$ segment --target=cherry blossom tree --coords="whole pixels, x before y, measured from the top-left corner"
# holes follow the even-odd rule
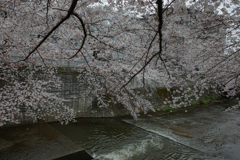
[[[55,115],[56,119],[69,121],[74,117],[74,111],[63,104],[65,100],[56,95],[48,94],[49,86],[61,87],[61,81],[56,75],[56,65],[53,61],[61,60],[76,61],[80,59],[86,61],[77,68],[79,73],[84,73],[78,78],[84,78],[88,86],[89,94],[95,94],[98,99],[99,107],[112,107],[110,102],[118,102],[131,111],[132,116],[137,117],[140,111],[154,110],[151,102],[145,99],[142,93],[136,91],[130,84],[133,80],[140,82],[138,87],[144,88],[146,93],[150,95],[154,92],[154,85],[163,84],[171,93],[171,98],[163,100],[173,108],[190,106],[192,99],[199,99],[207,90],[215,90],[225,96],[230,97],[236,96],[239,92],[239,1],[235,0],[229,1],[201,0],[175,0],[163,2],[162,0],[143,0],[137,1],[133,0],[125,1],[119,0],[113,1],[75,0],[69,1],[47,0],[2,0],[0,6],[1,42],[0,46],[1,58],[1,104],[0,113],[1,117],[0,124],[4,125],[6,121],[17,122],[15,117],[20,116],[20,108],[25,107],[29,116],[35,118],[42,118],[44,114]],[[19,59],[14,59],[12,55],[17,55]],[[175,86],[176,90],[169,90]]]
[[[182,49],[186,46],[188,48],[184,50],[184,58],[179,61],[180,64],[189,69],[192,72],[186,76],[178,77],[178,83],[182,83],[186,86],[183,92],[183,95],[174,99],[179,103],[172,103],[174,107],[179,106],[180,100],[183,106],[190,105],[188,100],[193,97],[198,99],[208,90],[212,90],[226,97],[231,98],[239,94],[239,72],[237,68],[239,67],[238,63],[239,57],[239,43],[238,39],[239,21],[238,22],[239,17],[238,13],[239,5],[238,1],[227,1],[223,2],[215,1],[197,1],[189,4],[188,8],[182,11],[191,16],[181,16],[184,18],[179,24],[188,25],[189,30],[183,29],[185,33],[181,33],[184,38],[184,41]],[[193,90],[190,95],[187,96],[190,90]],[[192,88],[189,88],[189,83],[192,84]],[[182,63],[181,60],[185,60]],[[191,20],[186,20],[186,18]],[[184,88],[183,86],[179,88]]]

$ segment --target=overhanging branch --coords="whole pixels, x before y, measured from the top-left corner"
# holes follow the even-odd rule
[[[77,2],[79,0],[72,0],[71,6],[70,7],[68,11],[68,14],[50,30],[43,38],[33,50],[29,52],[27,56],[22,60],[19,61],[25,61],[38,49],[51,34],[62,24],[70,17],[71,14],[72,16],[75,6],[76,8]]]
[[[87,37],[87,33],[86,30],[85,25],[81,17],[75,12],[71,13],[76,17],[77,17],[81,24],[83,29],[84,35],[81,46],[80,47],[76,53],[72,56],[68,59],[70,59],[76,56],[82,49],[85,43]]]

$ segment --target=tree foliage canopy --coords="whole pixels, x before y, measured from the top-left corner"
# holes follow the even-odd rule
[[[169,89],[173,87],[178,88],[172,92],[171,99],[164,99],[165,103],[174,108],[188,106],[193,98],[198,100],[207,90],[212,90],[229,97],[233,97],[239,94],[240,88],[240,62],[239,50],[240,4],[239,0],[169,0],[164,2],[160,0],[110,0],[106,1],[86,0],[71,0],[66,1],[52,0],[1,0],[0,5],[0,78],[1,82],[0,95],[0,125],[4,125],[8,121],[17,123],[16,116],[21,115],[20,108],[25,107],[27,115],[35,118],[40,118],[46,113],[56,115],[55,119],[64,120],[70,120],[74,117],[75,111],[64,105],[64,99],[47,92],[50,86],[61,87],[61,81],[56,75],[57,61],[85,61],[76,68],[80,73],[84,71],[84,78],[88,84],[89,94],[95,94],[99,102],[99,107],[109,107],[109,101],[118,101],[126,107],[136,118],[140,111],[154,110],[152,104],[141,94],[135,91],[129,82],[137,80],[150,96],[156,87],[161,85]],[[109,95],[113,98],[106,101],[105,95]]]

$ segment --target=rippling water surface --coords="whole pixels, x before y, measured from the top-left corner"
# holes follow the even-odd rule
[[[69,125],[61,125],[58,123],[51,123],[52,126],[70,139],[74,142],[82,147],[96,159],[117,160],[145,160],[162,159],[166,160],[171,159],[187,159],[185,160],[198,159],[211,159],[214,158],[201,152],[167,139],[157,134],[149,132],[143,129],[134,126],[123,121],[110,118],[100,119],[93,119],[87,118],[85,119],[78,119],[78,122],[67,124]]]

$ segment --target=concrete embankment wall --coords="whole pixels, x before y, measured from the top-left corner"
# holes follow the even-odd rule
[[[60,96],[68,101],[65,104],[76,111],[76,116],[77,118],[82,117],[114,117],[114,116],[130,114],[130,112],[122,106],[118,104],[115,105],[110,108],[100,108],[98,107],[96,99],[94,95],[88,96],[90,95],[86,94],[87,90],[88,90],[88,86],[86,86],[85,79],[81,79],[77,78],[79,74],[75,72],[62,72],[64,73],[59,73],[59,75],[64,84],[61,90],[54,88],[53,88],[48,92],[55,93],[60,93]],[[131,84],[132,87],[137,87],[138,83],[134,80]],[[55,120],[51,117],[46,117],[45,121],[50,122],[48,121],[53,121]]]
[[[51,93],[60,93],[60,97],[64,98],[64,99],[68,100],[65,104],[76,111],[78,115],[76,116],[81,116],[88,108],[92,103],[92,98],[94,97],[90,97],[86,95],[87,86],[85,85],[84,80],[79,79],[77,78],[78,74],[79,73],[71,73],[65,72],[67,73],[59,73],[59,75],[64,84],[61,90],[54,88],[50,88],[52,89],[48,91]]]
[[[60,76],[63,83],[63,87],[61,89],[55,88],[52,87],[48,92],[53,93],[59,93],[59,96],[64,99],[67,100],[65,103],[69,107],[74,109],[76,113],[76,118],[83,117],[114,117],[114,116],[130,114],[130,112],[122,106],[118,104],[111,107],[113,108],[101,108],[97,107],[97,104],[96,99],[94,95],[90,96],[86,94],[88,87],[86,84],[84,79],[81,79],[77,78],[80,74],[76,72],[62,72],[57,74]],[[35,121],[32,117],[26,116],[25,117],[26,108],[23,106],[20,108],[21,116],[16,116],[20,123],[21,124],[25,124],[32,123]],[[56,121],[55,117],[49,116],[45,116],[44,119],[45,122],[49,122]],[[133,82],[130,84],[134,87],[137,87],[137,82]],[[10,123],[6,126],[11,126],[16,124],[12,124]]]
[[[108,108],[99,108],[97,104],[97,101],[94,95],[90,96],[86,93],[88,89],[88,86],[86,86],[85,79],[81,79],[77,78],[80,74],[76,72],[61,72],[57,74],[60,76],[63,83],[63,87],[61,89],[53,88],[53,87],[48,91],[51,93],[59,93],[59,96],[67,100],[65,103],[69,107],[74,109],[76,113],[76,118],[83,117],[112,117],[119,116],[130,115],[130,111],[125,108],[120,104],[115,104],[112,106]],[[25,109],[23,105],[20,109],[22,114],[22,116],[17,118],[21,123],[19,124],[32,123],[33,121],[32,117],[25,116],[26,109]],[[133,88],[139,88],[141,83],[136,80],[133,80],[129,85]],[[48,122],[57,121],[51,116],[46,116],[45,118],[44,116],[44,121]],[[152,101],[157,100],[155,99],[160,97],[158,97],[145,97],[149,100]]]

